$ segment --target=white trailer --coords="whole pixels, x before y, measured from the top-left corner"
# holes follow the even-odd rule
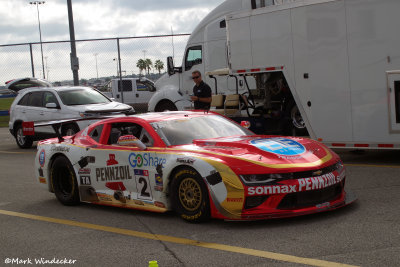
[[[304,0],[262,1],[252,1],[252,10],[226,15],[230,73],[238,75],[252,75],[258,82],[258,90],[268,91],[268,78],[278,75],[287,83],[301,113],[310,136],[332,147],[361,148],[376,148],[383,149],[400,147],[400,36],[397,31],[400,24],[400,0]]]

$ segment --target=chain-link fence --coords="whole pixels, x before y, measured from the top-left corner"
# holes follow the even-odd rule
[[[167,66],[166,60],[167,56],[174,56],[174,60],[178,66],[182,60],[184,50],[189,34],[168,35],[137,37],[77,40],[76,45],[77,55],[79,59],[79,85],[101,86],[121,72],[122,77],[135,77],[142,74],[152,79],[157,79],[159,73],[165,73]],[[73,77],[70,56],[71,47],[69,41],[42,42],[43,54],[43,62],[40,43],[31,43],[8,45],[0,45],[0,89],[6,81],[18,78],[31,77],[44,78],[56,85],[73,85]],[[151,59],[147,63],[149,68],[142,70],[143,66],[139,63],[141,59]],[[121,70],[118,65],[118,50],[120,50]]]

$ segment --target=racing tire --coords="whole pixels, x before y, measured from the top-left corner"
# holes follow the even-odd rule
[[[172,203],[174,210],[185,220],[189,222],[196,223],[205,221],[210,218],[210,208],[208,192],[206,185],[200,175],[192,169],[185,168],[180,170],[175,174],[171,183]]]
[[[163,101],[165,102],[162,102],[156,106],[155,110],[156,112],[171,111],[175,111],[179,110],[177,108],[172,102],[168,101]]]
[[[78,131],[79,133],[79,127],[77,125],[73,124],[69,124],[65,126],[62,129],[62,136],[71,136],[77,133]]]
[[[80,200],[77,179],[73,168],[71,164],[68,159],[62,156],[58,156],[54,161],[51,167],[50,174],[52,187],[57,199],[64,205],[71,206],[79,204]]]
[[[30,137],[23,135],[23,131],[22,124],[20,124],[16,126],[15,133],[15,137],[17,145],[21,148],[26,149],[31,147],[33,143],[33,141]]]

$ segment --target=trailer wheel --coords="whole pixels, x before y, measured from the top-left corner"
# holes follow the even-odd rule
[[[171,111],[175,111],[179,110],[177,108],[172,102],[168,101],[163,101],[157,105],[155,109],[156,112]]]
[[[290,118],[291,135],[296,136],[304,136],[308,135],[308,132],[305,123],[299,110],[295,102],[291,101],[288,106],[286,110],[286,114],[288,118]]]

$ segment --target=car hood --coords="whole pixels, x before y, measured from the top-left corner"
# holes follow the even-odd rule
[[[264,167],[274,169],[276,173],[298,168],[302,171],[315,169],[331,165],[337,162],[339,158],[336,154],[324,145],[310,139],[295,137],[267,136],[242,136],[240,137],[234,137],[194,140],[192,146],[189,146],[193,152],[201,153],[205,156],[215,158],[228,162],[232,169],[237,169],[242,173],[247,173],[264,172],[265,169],[259,167]]]
[[[76,106],[68,106],[69,109],[79,112],[94,113],[106,113],[119,112],[128,111],[132,109],[132,107],[128,105],[121,103],[113,101],[114,102],[107,103],[82,105]]]

